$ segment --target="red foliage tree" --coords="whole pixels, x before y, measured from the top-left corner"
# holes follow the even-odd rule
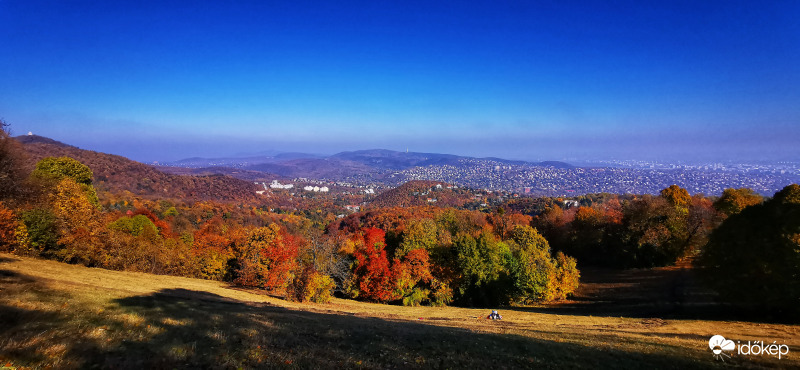
[[[367,228],[355,236],[357,247],[354,253],[357,265],[353,273],[357,290],[355,295],[366,300],[381,302],[387,302],[398,298],[394,290],[393,276],[385,249],[385,231],[375,228]]]
[[[299,251],[299,240],[293,236],[288,234],[274,223],[266,227],[255,228],[251,231],[246,242],[237,258],[240,266],[235,282],[241,285],[258,287],[270,290],[282,289],[286,287],[291,280],[291,273],[296,268]]]

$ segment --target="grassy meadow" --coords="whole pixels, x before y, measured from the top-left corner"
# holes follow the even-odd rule
[[[583,286],[572,302],[552,306],[500,308],[503,321],[486,320],[489,309],[446,307],[401,307],[335,299],[331,304],[302,304],[235,288],[219,282],[186,278],[102,270],[0,253],[0,368],[110,369],[171,368],[432,368],[451,369],[474,368],[617,368],[800,367],[800,328],[797,324],[732,320],[720,307],[684,302],[678,306],[660,299],[671,293],[659,283],[686,272],[679,269],[636,270],[620,273],[586,271]],[[715,360],[707,345],[710,337],[716,334],[735,340],[759,340],[788,344],[791,352],[779,360],[769,355],[753,356],[733,355],[723,361]]]

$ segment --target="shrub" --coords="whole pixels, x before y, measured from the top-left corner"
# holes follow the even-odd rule
[[[410,294],[409,294],[402,299],[403,306],[420,306],[423,302],[428,300],[430,290],[419,287],[415,287]]]
[[[332,278],[319,272],[311,265],[307,265],[294,279],[290,291],[290,297],[302,302],[328,303],[332,298],[332,291],[335,285]]]

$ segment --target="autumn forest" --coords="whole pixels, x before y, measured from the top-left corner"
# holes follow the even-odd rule
[[[359,212],[336,217],[333,200],[298,202],[292,211],[283,211],[250,193],[247,183],[224,177],[195,177],[163,174],[154,169],[119,158],[113,163],[99,154],[65,146],[95,168],[68,156],[44,156],[42,146],[31,152],[8,135],[4,127],[2,142],[2,204],[0,208],[0,249],[4,251],[93,267],[220,280],[301,301],[326,302],[334,295],[373,302],[408,305],[461,305],[482,307],[531,304],[566,299],[579,286],[581,266],[616,268],[667,266],[686,259],[706,268],[710,285],[725,275],[726,283],[716,285],[722,299],[745,305],[756,304],[780,311],[790,310],[800,291],[799,281],[764,290],[765,286],[798,266],[797,247],[800,187],[792,184],[768,201],[748,189],[728,189],[720,196],[691,195],[684,189],[672,185],[657,195],[588,194],[571,200],[548,198],[513,198],[487,211],[469,210],[455,193],[452,201],[431,205],[411,205],[407,199],[421,190],[454,192],[435,182],[412,182],[389,192]],[[753,290],[735,296],[725,288],[736,271],[763,277],[758,281],[742,278]],[[224,191],[193,198],[187,196],[221,181]],[[144,192],[139,184],[158,178],[157,187],[164,190]],[[129,172],[122,182],[105,173]],[[758,237],[764,253],[746,243]],[[237,184],[242,196],[229,193]]]

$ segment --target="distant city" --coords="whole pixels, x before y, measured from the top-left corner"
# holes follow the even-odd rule
[[[662,189],[674,184],[686,188],[691,194],[720,195],[725,188],[749,188],[764,195],[771,195],[789,184],[800,183],[800,162],[750,163],[676,163],[630,160],[584,161],[580,167],[561,162],[533,162],[515,161],[493,158],[473,158],[442,154],[398,152],[382,150],[341,153],[328,157],[295,153],[264,157],[209,159],[194,158],[163,165],[190,168],[211,168],[230,175],[250,180],[271,180],[278,176],[285,179],[303,178],[333,185],[360,187],[368,186],[394,187],[411,180],[433,180],[479,189],[510,192],[533,196],[570,196],[602,192],[622,194],[656,194]],[[248,171],[224,171],[225,168]],[[263,175],[254,177],[254,171]]]
[[[800,164],[762,165],[730,165],[716,164],[691,166],[635,162],[637,166],[559,168],[523,165],[504,165],[497,162],[477,160],[465,162],[463,166],[435,166],[419,167],[403,171],[397,175],[403,180],[437,180],[471,187],[518,192],[536,195],[563,196],[605,192],[614,193],[654,194],[674,183],[685,188],[692,194],[718,195],[726,188],[750,188],[764,195],[771,195],[785,186],[800,181]]]

